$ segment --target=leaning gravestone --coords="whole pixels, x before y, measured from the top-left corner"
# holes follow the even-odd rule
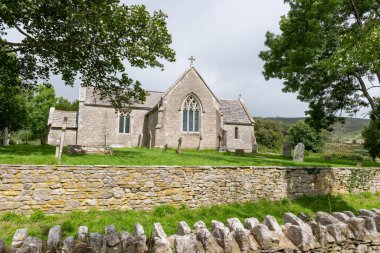
[[[283,148],[283,156],[286,157],[291,157],[291,145],[290,143],[286,141],[285,143],[284,141]]]
[[[303,161],[304,159],[304,151],[305,147],[304,144],[300,143],[298,143],[295,148],[294,150],[294,154],[293,161]]]

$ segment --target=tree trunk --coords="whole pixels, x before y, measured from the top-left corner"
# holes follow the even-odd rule
[[[8,146],[9,144],[9,131],[8,127],[5,127],[3,130],[3,146]]]

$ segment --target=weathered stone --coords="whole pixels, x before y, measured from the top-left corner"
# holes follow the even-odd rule
[[[120,234],[120,238],[122,246],[122,252],[125,253],[132,253],[136,252],[137,244],[137,243],[135,239],[130,233],[126,232],[121,232]]]
[[[184,221],[180,221],[178,224],[177,235],[183,236],[184,235],[190,234],[191,233],[191,229],[188,224]]]
[[[212,235],[207,229],[205,223],[202,221],[198,221],[198,222],[194,224],[194,232],[198,240],[202,243],[203,247],[206,252],[215,253],[221,253],[225,251],[219,245],[216,241],[214,237]]]
[[[231,218],[227,220],[228,226],[231,232],[234,232],[240,229],[240,230],[245,228],[244,227],[238,218]]]
[[[338,244],[343,242],[346,241],[348,233],[348,227],[347,225],[340,222],[339,223],[335,223],[326,225],[328,233],[333,237],[336,243],[338,243]]]
[[[309,222],[313,219],[310,217],[311,216],[302,212],[300,213],[299,213],[297,217],[301,219],[301,220],[305,222]]]
[[[147,245],[146,244],[147,238],[145,234],[144,230],[141,224],[137,223],[136,222],[134,229],[134,235],[136,243],[136,253],[144,253],[148,251]]]
[[[338,219],[338,220],[342,222],[346,222],[350,217],[345,214],[341,212],[335,212],[331,214],[333,215],[331,216],[333,216]]]
[[[286,142],[283,143],[283,156],[286,157],[291,157],[291,145],[290,143],[286,141]]]
[[[374,209],[371,209],[371,211],[378,215],[380,215],[380,209],[376,208],[372,208]]]
[[[244,227],[238,218],[231,218],[227,220],[227,221],[230,231],[234,234],[234,238],[239,246],[241,252],[249,252],[253,251],[257,249],[257,245],[249,230],[245,229]]]
[[[227,227],[225,227],[223,223],[218,221],[213,220],[212,223],[212,234],[216,240],[219,245],[223,248],[225,252],[229,253],[234,252],[238,249],[240,251],[239,247],[234,239],[234,236]]]
[[[314,221],[311,221],[309,224],[312,230],[313,234],[316,238],[317,240],[320,244],[322,248],[326,248],[328,244],[333,243],[335,242],[334,238],[328,233],[328,230],[326,226],[321,225]]]
[[[59,243],[61,239],[61,228],[59,225],[55,225],[57,226],[52,227],[49,231],[47,243],[47,251],[52,253],[56,252]]]
[[[289,238],[292,243],[299,249],[303,251],[308,251],[314,249],[315,246],[314,237],[311,230],[309,231],[305,226],[293,225],[289,223],[287,224],[286,225],[287,229],[286,234],[288,239]]]
[[[89,239],[90,245],[94,253],[102,253],[103,249],[103,238],[99,232],[95,232],[97,233],[90,233]]]
[[[119,236],[114,225],[110,225],[105,227],[105,232],[104,239],[108,247],[113,247],[117,245],[120,241]]]
[[[343,211],[344,215],[345,214],[350,218],[355,217],[355,215],[350,211]]]
[[[6,246],[3,240],[1,238],[0,240],[0,253],[6,253]]]
[[[43,245],[42,241],[38,238],[28,236],[24,241],[19,251],[20,252],[40,253],[42,253],[43,247]]]
[[[170,247],[169,241],[167,240],[167,236],[162,227],[160,223],[154,223],[153,238],[154,242],[153,251],[157,253],[171,253],[172,251]]]
[[[264,218],[263,224],[267,226],[269,230],[275,232],[277,235],[282,236],[284,235],[282,230],[280,226],[275,218],[275,217],[268,215]]]
[[[89,241],[89,230],[87,226],[80,226],[78,230],[78,240],[79,240],[84,243],[88,243]]]
[[[304,144],[300,143],[299,143],[295,146],[294,153],[293,161],[303,161],[304,159],[304,152],[305,148]]]
[[[362,216],[373,217],[373,218],[377,216],[376,213],[373,212],[368,210],[362,209],[360,209],[359,212],[359,216]]]
[[[299,218],[293,214],[291,213],[285,213],[284,218],[284,223],[290,223],[290,224],[302,227],[302,229],[306,231],[307,234],[312,235],[312,231],[309,225],[304,222]],[[311,238],[309,239],[314,239],[312,238]]]
[[[174,252],[189,253],[204,253],[206,252],[203,247],[202,243],[198,241],[196,235],[194,234],[188,234],[186,235],[180,236],[176,235],[174,239]]]
[[[253,217],[252,217],[250,218],[245,219],[244,224],[245,228],[249,230],[253,229],[253,228],[259,224],[261,223],[258,221],[259,220]]]
[[[13,239],[11,245],[11,251],[13,247],[14,248],[18,248],[21,247],[21,246],[26,238],[27,238],[28,234],[28,233],[27,229],[17,229],[13,237]]]
[[[371,235],[376,236],[378,235],[378,231],[376,227],[376,225],[375,218],[371,217],[362,217],[365,221],[365,226],[368,231]]]
[[[327,213],[323,212],[317,212],[316,219],[317,222],[322,225],[336,224],[340,223],[340,221],[338,219],[331,215]]]
[[[266,225],[260,224],[252,228],[251,232],[258,243],[260,247],[261,250],[274,250],[279,248],[279,245],[280,241],[277,234],[273,231],[270,231]]]
[[[348,227],[352,232],[355,238],[356,239],[362,241],[369,241],[372,239],[370,234],[366,229],[365,224],[365,220],[362,218],[355,217],[347,220],[346,223],[348,226]]]
[[[72,253],[74,245],[74,238],[71,236],[67,238],[63,241],[62,246],[62,252],[65,253]]]

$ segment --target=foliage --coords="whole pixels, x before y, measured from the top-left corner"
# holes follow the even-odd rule
[[[40,139],[42,144],[46,143],[47,136],[49,128],[47,123],[50,109],[50,107],[54,106],[55,102],[55,92],[52,86],[39,85],[36,91],[31,99],[29,106],[30,110],[30,127],[33,137]]]
[[[25,122],[27,121],[27,113],[25,92],[23,90],[20,86],[19,71],[19,67],[16,58],[14,54],[6,53],[0,49],[0,117],[0,129],[8,128],[11,131],[16,131],[23,127]]]
[[[336,114],[342,110],[353,114],[357,112],[360,107],[369,106],[374,110],[375,103],[368,90],[379,87],[380,77],[380,51],[378,47],[380,39],[380,2],[376,0],[339,0],[335,1],[317,0],[313,1],[295,0],[284,0],[290,7],[288,14],[281,19],[280,25],[281,35],[276,35],[267,31],[265,44],[269,50],[260,52],[260,56],[264,61],[264,75],[266,79],[277,78],[284,80],[284,92],[297,92],[300,100],[309,103],[308,120],[316,129],[327,128],[340,118]]]
[[[57,97],[54,106],[56,110],[71,111],[78,111],[79,103],[79,101],[77,100],[70,102],[69,100],[62,97]]]
[[[307,150],[314,151],[319,151],[323,145],[323,139],[322,132],[317,130],[316,130],[303,121],[299,121],[289,129],[287,138],[293,147],[297,145],[298,143],[302,143],[305,145],[305,149]]]
[[[136,101],[144,100],[146,95],[139,82],[130,78],[125,71],[124,61],[128,62],[132,67],[144,68],[149,67],[163,67],[160,59],[174,61],[176,53],[168,46],[172,43],[171,36],[167,29],[166,14],[161,11],[156,11],[150,14],[144,5],[133,5],[129,6],[121,4],[119,0],[100,0],[96,1],[78,0],[73,3],[69,1],[3,0],[0,4],[0,48],[8,47],[7,52],[17,52],[19,62],[24,83],[34,87],[42,80],[48,81],[51,74],[60,75],[67,85],[72,85],[78,76],[81,81],[81,86],[91,87],[98,91],[103,98],[107,98],[117,107]],[[19,33],[22,41],[6,41],[6,35],[11,30]]]
[[[306,154],[303,163],[294,162],[291,158],[284,158],[282,154],[264,153],[255,154],[251,153],[246,153],[244,157],[238,156],[231,152],[221,153],[215,150],[210,150],[200,151],[183,149],[181,154],[176,154],[175,149],[168,149],[164,151],[160,149],[130,148],[122,148],[118,149],[114,149],[114,155],[95,154],[91,155],[68,155],[65,148],[62,160],[62,165],[97,165],[101,164],[108,165],[121,165],[152,166],[156,165],[177,166],[290,166],[327,167],[353,167],[357,166],[357,161],[350,159],[333,158],[327,162],[324,158],[324,154],[314,153]],[[55,146],[43,145],[38,146],[32,145],[12,145],[8,147],[0,147],[0,161],[4,164],[56,164],[55,153]],[[368,157],[363,157],[363,167],[379,167],[380,163],[375,163]]]
[[[284,134],[286,131],[286,127],[285,125],[275,121],[263,119],[256,119],[255,128],[255,135],[257,143],[271,149],[281,149],[282,146],[284,141]]]
[[[55,225],[61,225],[63,238],[75,235],[79,226],[85,225],[89,227],[90,232],[100,232],[104,231],[104,227],[111,224],[115,225],[118,231],[127,231],[131,234],[135,223],[139,223],[143,225],[146,234],[149,236],[153,233],[153,224],[157,222],[161,223],[167,235],[171,235],[176,233],[177,225],[178,221],[185,221],[191,226],[202,219],[210,229],[212,220],[218,220],[225,223],[228,218],[235,217],[239,219],[243,222],[246,218],[254,217],[260,220],[264,219],[266,215],[273,215],[282,225],[285,212],[291,212],[297,215],[301,212],[313,216],[319,211],[330,212],[334,212],[351,211],[358,215],[357,209],[365,209],[380,208],[380,201],[379,194],[365,192],[360,194],[305,197],[295,200],[285,199],[281,201],[272,201],[262,200],[255,202],[229,204],[191,209],[185,206],[175,207],[167,205],[155,207],[152,212],[131,210],[121,211],[103,211],[91,210],[87,212],[78,211],[61,214],[47,215],[39,215],[37,220],[35,214],[30,216],[17,214],[13,212],[6,212],[0,215],[0,219],[2,226],[0,233],[0,238],[4,239],[8,247],[17,228],[26,228],[37,237],[46,241],[48,235],[49,229]]]

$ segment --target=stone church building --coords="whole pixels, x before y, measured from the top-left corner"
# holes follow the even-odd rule
[[[181,138],[183,148],[216,149],[230,150],[243,149],[248,152],[252,150],[252,145],[255,141],[254,134],[254,120],[241,98],[232,100],[222,99],[216,97],[197,70],[191,65],[166,92],[149,91],[145,102],[141,104],[136,103],[129,108],[122,109],[116,113],[114,108],[106,101],[95,98],[92,90],[81,87],[79,94],[79,112],[69,112],[56,110],[51,108],[48,122],[50,129],[48,139],[49,144],[55,145],[60,138],[63,119],[67,117],[67,128],[64,144],[68,145],[121,147],[133,147],[140,146],[161,148],[165,146],[173,148],[177,147],[179,139]]]

